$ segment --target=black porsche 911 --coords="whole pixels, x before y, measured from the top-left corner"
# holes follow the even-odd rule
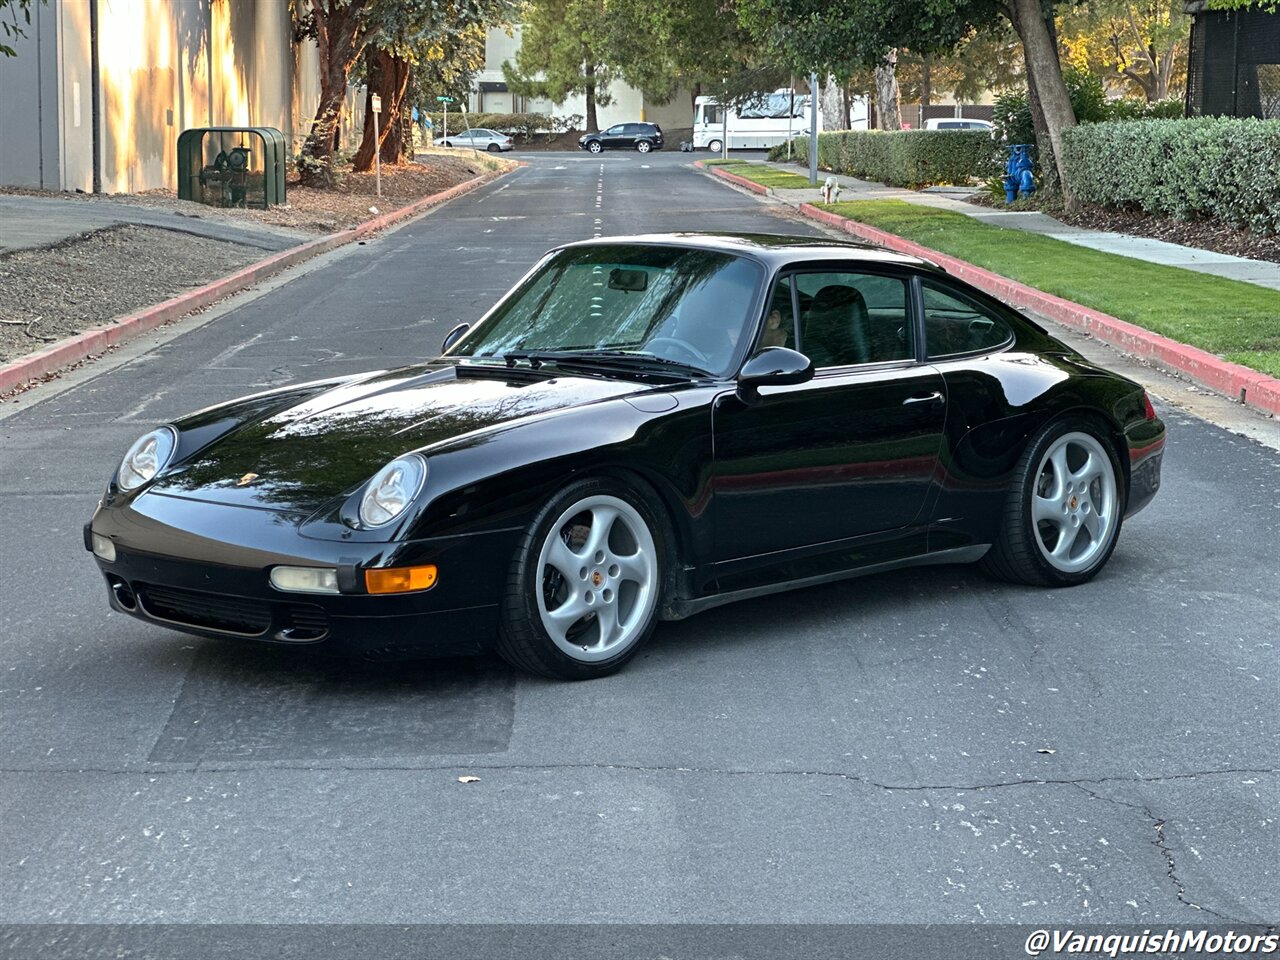
[[[1026,317],[926,262],[856,244],[782,236],[682,234],[595,240],[554,249],[474,326],[460,325],[446,337],[442,355],[421,365],[286,387],[213,407],[152,430],[128,449],[85,533],[118,611],[184,631],[381,656],[450,655],[493,648],[522,669],[567,680],[599,676],[621,668],[662,619],[677,619],[737,599],[908,565],[973,561],[1003,580],[1048,586],[1076,585],[1096,575],[1114,550],[1123,519],[1143,508],[1158,490],[1165,431],[1142,387],[1086,360]]]

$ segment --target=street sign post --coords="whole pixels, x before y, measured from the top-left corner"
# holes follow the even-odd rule
[[[379,124],[381,108],[381,97],[377,94],[371,94],[371,106],[373,115],[375,154],[375,167],[376,189],[377,196],[381,199],[380,156],[381,149]]]
[[[443,105],[443,126],[442,141],[448,138],[448,104],[455,102],[455,97],[443,95],[438,95],[435,99]]]

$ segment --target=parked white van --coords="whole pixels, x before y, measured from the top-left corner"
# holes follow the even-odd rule
[[[980,130],[991,131],[994,127],[990,121],[972,118],[934,118],[926,120],[923,129],[928,130]]]
[[[765,149],[784,142],[793,137],[808,134],[810,124],[810,95],[781,88],[739,108],[727,107],[727,138],[730,149]],[[695,99],[692,143],[694,148],[720,152],[725,144],[726,110],[714,97],[700,96]],[[853,109],[855,128],[866,126],[866,100],[858,97]]]

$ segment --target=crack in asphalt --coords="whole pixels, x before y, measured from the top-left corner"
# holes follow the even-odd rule
[[[524,772],[552,772],[568,770],[618,770],[642,773],[692,773],[701,775],[815,777],[838,779],[888,791],[916,792],[945,791],[976,792],[1024,786],[1075,786],[1112,784],[1159,783],[1229,775],[1280,775],[1280,768],[1227,768],[1145,776],[1141,775],[1067,778],[1031,778],[983,783],[896,784],[883,782],[848,772],[816,769],[762,769],[697,767],[616,763],[527,763],[507,764],[470,762],[464,757],[455,763],[357,763],[348,758],[334,762],[292,763],[287,760],[263,760],[235,763],[202,760],[191,763],[169,764],[163,762],[104,767],[0,766],[0,774],[42,773],[51,774],[97,774],[110,775],[199,773],[210,772],[250,772],[262,770],[287,770],[303,772],[345,771],[392,772],[425,772],[459,770],[478,770]],[[1094,795],[1097,799],[1137,807],[1119,800]]]
[[[1278,926],[1233,917],[1190,899],[1185,883],[1178,874],[1173,852],[1168,843],[1165,832],[1168,821],[1155,815],[1148,805],[1101,795],[1077,783],[1076,787],[1094,799],[1139,811],[1154,829],[1155,837],[1152,843],[1161,855],[1165,865],[1166,875],[1174,887],[1177,900],[1188,907],[1207,913],[1223,921],[1233,924],[1265,928],[1269,932],[1275,931]]]
[[[257,770],[372,772],[437,772],[441,771],[550,772],[569,770],[616,770],[643,773],[684,773],[718,776],[762,776],[807,777],[836,779],[889,792],[977,792],[1021,787],[1066,786],[1077,788],[1093,799],[1138,811],[1156,832],[1152,845],[1159,851],[1178,903],[1229,923],[1275,931],[1278,926],[1233,917],[1191,899],[1181,877],[1164,831],[1169,821],[1157,816],[1146,804],[1105,796],[1087,787],[1111,784],[1155,784],[1234,775],[1270,776],[1280,774],[1280,768],[1230,768],[1148,776],[1108,776],[1088,778],[1038,778],[966,784],[891,784],[840,771],[687,767],[659,765],[585,763],[559,764],[485,764],[481,763],[369,765],[347,763],[299,765],[269,761],[246,764],[220,764],[201,761],[194,764],[113,768],[74,768],[0,767],[0,773],[91,774],[117,775],[249,772]]]

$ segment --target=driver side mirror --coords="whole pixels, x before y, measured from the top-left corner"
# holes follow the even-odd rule
[[[470,323],[462,322],[451,329],[442,342],[441,353],[445,353],[466,333],[470,326]]]
[[[810,359],[797,351],[788,348],[775,346],[762,349],[745,363],[738,377],[738,394],[744,401],[752,402],[758,399],[758,387],[801,384],[810,380],[814,377],[814,366]]]

